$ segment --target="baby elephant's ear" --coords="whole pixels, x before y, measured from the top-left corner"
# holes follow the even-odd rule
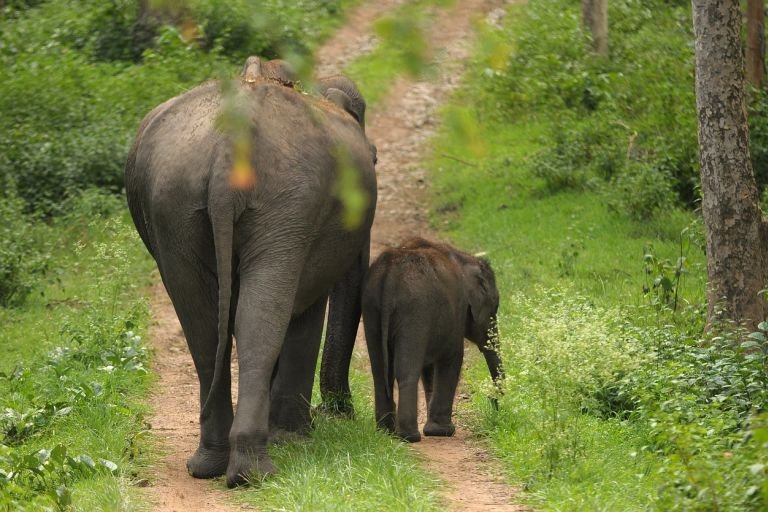
[[[325,98],[342,108],[348,113],[361,125],[362,121],[356,111],[352,100],[349,95],[340,89],[331,87],[325,93]]]
[[[495,276],[488,262],[484,258],[479,258],[476,264],[470,264],[465,266],[465,270],[467,281],[467,292],[470,311],[473,321],[482,324],[488,321],[491,316],[495,313],[498,306],[498,293],[495,282]]]
[[[468,270],[468,290],[467,290],[469,306],[473,321],[477,323],[486,322],[492,313],[492,309],[489,284],[478,267],[472,266]]]

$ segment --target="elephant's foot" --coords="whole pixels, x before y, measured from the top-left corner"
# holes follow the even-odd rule
[[[398,432],[397,434],[400,439],[407,442],[411,443],[420,442],[421,440],[421,436],[418,430],[413,432]]]
[[[214,478],[225,474],[229,461],[229,457],[230,451],[228,447],[220,449],[210,449],[200,446],[191,457],[187,460],[187,469],[189,474],[194,478],[207,479]]]
[[[234,449],[230,455],[229,463],[226,472],[227,487],[232,488],[247,484],[252,481],[260,479],[275,473],[277,470],[266,453],[259,455],[252,453],[242,453]]]
[[[425,424],[423,431],[425,436],[434,436],[449,437],[454,435],[455,431],[455,426],[451,423],[443,424],[439,424],[435,422],[429,421]]]

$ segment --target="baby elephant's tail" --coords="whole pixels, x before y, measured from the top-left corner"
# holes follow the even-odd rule
[[[384,382],[387,399],[392,400],[393,380],[394,371],[393,368],[393,361],[390,355],[389,346],[389,329],[391,313],[391,309],[386,304],[382,306],[380,318],[380,330],[381,336],[380,340],[382,353],[383,371]]]

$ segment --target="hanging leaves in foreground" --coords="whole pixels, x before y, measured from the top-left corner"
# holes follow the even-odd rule
[[[367,194],[363,189],[361,181],[361,173],[354,165],[346,147],[338,146],[336,150],[336,158],[338,169],[337,181],[335,187],[335,194],[342,204],[342,221],[345,228],[350,231],[358,229],[364,221],[366,209],[370,200]]]

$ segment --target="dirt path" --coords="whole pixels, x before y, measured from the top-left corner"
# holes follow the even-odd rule
[[[379,196],[372,238],[374,255],[412,234],[436,238],[427,221],[425,172],[420,162],[425,156],[424,149],[437,128],[437,108],[458,84],[471,51],[472,24],[476,17],[486,15],[503,4],[502,0],[458,0],[456,7],[436,11],[429,37],[437,66],[437,76],[428,81],[399,79],[381,104],[371,112],[366,124],[369,137],[378,146],[379,160],[377,167]],[[216,488],[209,482],[188,477],[185,467],[186,458],[196,449],[198,436],[197,411],[198,396],[196,375],[178,321],[162,286],[158,284],[154,289],[152,307],[154,320],[150,332],[150,340],[156,352],[154,370],[160,376],[151,404],[155,413],[151,420],[152,429],[164,453],[148,491],[157,512],[193,511],[220,512],[248,509],[231,503],[227,492]],[[502,482],[500,468],[478,444],[472,441],[467,431],[460,427],[453,438],[427,438],[412,447],[420,453],[426,468],[435,473],[445,484],[443,500],[448,510],[475,511],[516,511],[525,509],[513,503],[515,490]],[[405,0],[379,0],[365,3],[354,11],[343,28],[317,52],[317,76],[339,73],[348,62],[376,47],[372,25],[376,18],[402,4]],[[356,353],[355,365],[367,359]],[[358,347],[364,347],[362,340],[358,339]],[[421,418],[426,417],[422,404]]]

